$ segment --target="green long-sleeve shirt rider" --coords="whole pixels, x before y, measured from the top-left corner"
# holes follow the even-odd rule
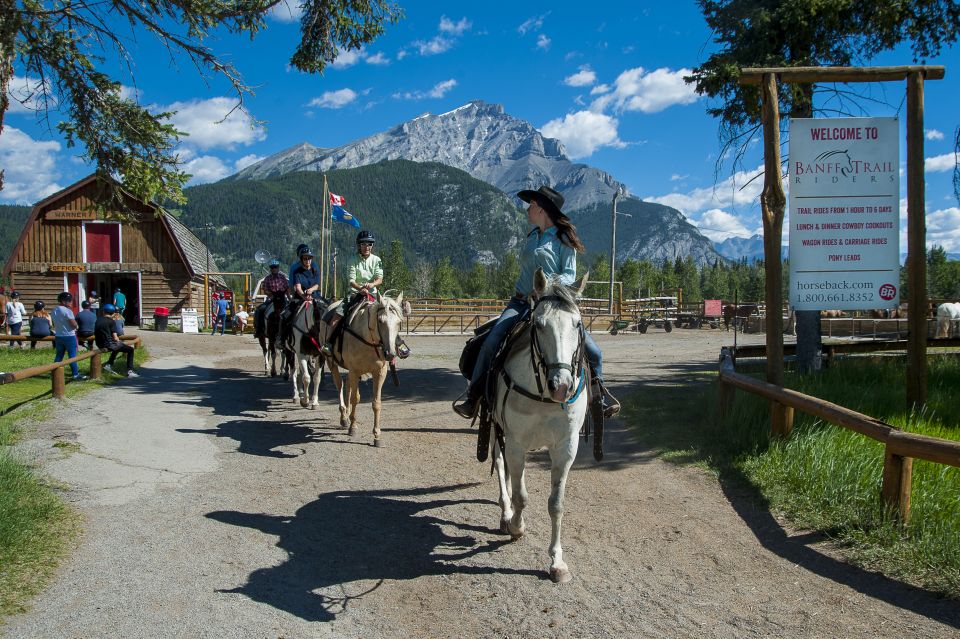
[[[371,282],[383,277],[382,261],[379,257],[371,253],[370,255],[364,258],[359,255],[355,255],[352,259],[349,267],[348,274],[349,281],[361,285]],[[370,288],[370,293],[374,295],[377,293],[376,287]]]

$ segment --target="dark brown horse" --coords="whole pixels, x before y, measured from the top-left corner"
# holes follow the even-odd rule
[[[742,332],[745,328],[747,318],[759,314],[759,306],[756,304],[742,304],[738,305],[728,304],[723,306],[723,320],[725,329],[729,330],[732,323],[735,329],[739,327]]]

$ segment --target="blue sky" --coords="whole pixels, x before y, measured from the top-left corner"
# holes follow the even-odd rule
[[[711,239],[751,235],[761,229],[757,200],[761,179],[740,190],[762,163],[758,144],[735,176],[727,163],[717,176],[718,122],[705,113],[708,104],[679,79],[716,49],[695,3],[604,2],[590,7],[581,3],[505,2],[467,3],[401,2],[406,16],[363,51],[345,53],[320,77],[291,70],[288,61],[299,35],[294,9],[280,8],[256,41],[227,35],[208,41],[209,46],[236,65],[255,92],[222,123],[218,123],[237,102],[225,80],[200,77],[188,60],[174,60],[147,34],[128,35],[133,57],[132,73],[108,60],[108,68],[142,104],[178,112],[173,122],[188,133],[179,150],[195,183],[216,181],[255,161],[304,141],[322,147],[334,147],[383,130],[426,112],[442,113],[475,99],[502,104],[508,114],[531,122],[546,135],[561,138],[573,159],[609,171],[637,196],[677,207]],[[0,138],[0,163],[7,171],[0,203],[32,203],[91,171],[29,107],[13,103]],[[953,151],[960,58],[956,47],[927,63],[947,66],[946,80],[926,82],[928,241],[960,253],[960,210],[952,192]],[[873,107],[870,115],[904,115],[904,84],[890,83],[873,89],[895,107]],[[886,54],[873,64],[908,64],[911,60],[907,50]],[[14,94],[27,83],[21,72],[13,87]]]

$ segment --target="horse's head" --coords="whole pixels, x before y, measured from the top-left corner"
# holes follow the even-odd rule
[[[395,300],[387,295],[377,294],[377,300],[371,312],[371,322],[375,322],[375,325],[371,325],[371,331],[378,336],[383,350],[384,356],[387,361],[392,361],[396,355],[395,350],[401,330],[403,318],[409,314],[409,303],[404,303],[402,291]]]
[[[587,279],[586,274],[571,288],[564,285],[555,277],[547,278],[541,268],[535,273],[533,297],[536,302],[532,313],[531,340],[535,365],[545,372],[547,379],[547,387],[553,400],[557,402],[566,401],[576,390],[575,378],[580,374],[585,360],[584,331],[576,298],[584,289]]]

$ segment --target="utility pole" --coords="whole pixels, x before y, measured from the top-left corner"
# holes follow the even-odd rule
[[[614,285],[615,269],[616,247],[616,232],[617,210],[617,201],[621,194],[621,190],[618,186],[614,194],[612,202],[612,226],[611,237],[610,260],[609,283],[609,296],[608,313],[613,314]]]

